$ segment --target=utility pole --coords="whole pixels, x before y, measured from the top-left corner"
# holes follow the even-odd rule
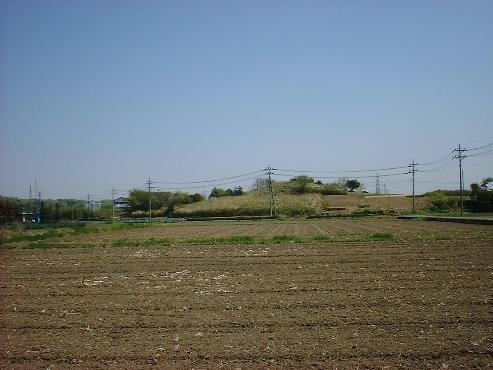
[[[112,201],[112,222],[114,221],[115,215],[115,194],[116,190],[113,188],[111,189]]]
[[[380,193],[380,182],[379,173],[377,173],[376,178],[376,194],[379,195]]]
[[[417,164],[414,159],[413,159],[411,164],[408,167],[410,168],[410,172],[407,172],[412,174],[412,212],[415,213],[415,172],[418,171],[414,168]]]
[[[151,178],[148,178],[147,184],[148,188],[149,200],[149,219],[152,219],[152,207],[151,193],[151,189],[156,188],[151,186],[152,185],[152,181]]]
[[[273,198],[272,183],[271,176],[273,173],[272,171],[277,169],[270,167],[270,164],[268,167],[263,170],[266,171],[266,175],[268,175],[269,193],[269,199],[270,215],[272,218],[275,213],[274,196]]]
[[[90,195],[88,192],[87,197],[87,218],[89,222],[90,214]]]
[[[458,148],[453,151],[458,153],[454,157],[454,158],[459,159],[459,166],[460,190],[461,210],[461,217],[463,217],[463,207],[464,209],[463,200],[464,180],[464,178],[462,166],[462,159],[466,158],[467,156],[462,153],[468,150],[463,148],[462,149],[460,143],[458,147]]]

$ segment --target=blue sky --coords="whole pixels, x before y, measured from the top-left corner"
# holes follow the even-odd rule
[[[259,170],[269,164],[282,169],[338,171],[406,166],[412,159],[426,163],[450,153],[460,143],[470,149],[493,141],[493,1],[205,1],[4,1],[0,2],[0,195],[26,197],[36,176],[44,198],[85,197],[89,193],[108,197],[112,187],[124,190],[143,185],[146,179],[175,182],[222,178]],[[456,161],[448,160],[421,169],[431,171],[417,175],[417,192],[438,188],[458,188],[458,167]],[[486,155],[465,159],[465,184],[493,175],[493,157]],[[390,192],[410,192],[409,174],[380,179]],[[369,191],[375,188],[375,178],[361,178]],[[349,176],[340,171],[325,176]],[[252,180],[236,181],[247,186]]]

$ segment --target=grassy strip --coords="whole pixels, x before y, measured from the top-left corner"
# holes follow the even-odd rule
[[[19,234],[11,236],[11,237],[0,240],[0,244],[9,243],[27,242],[31,242],[43,240],[56,237],[63,236],[64,234],[57,230],[51,229],[44,232],[36,234]]]
[[[154,238],[142,240],[130,240],[126,239],[120,239],[115,241],[110,244],[114,247],[140,247],[161,246],[169,246],[173,245],[172,241],[168,239]]]
[[[79,223],[75,224],[53,224],[49,225],[43,224],[36,226],[28,225],[18,233],[7,238],[0,238],[0,244],[4,244],[24,242],[30,242],[41,241],[52,238],[67,236],[92,234],[109,231],[116,231],[148,227],[152,223],[144,222],[140,223],[132,222],[116,222],[118,223],[98,224]],[[26,233],[26,230],[47,230],[33,234]]]
[[[248,235],[240,235],[227,238],[207,238],[180,240],[161,238],[155,238],[140,240],[132,240],[125,238],[114,241],[110,244],[106,243],[89,243],[79,242],[75,244],[65,242],[37,240],[25,242],[3,244],[2,247],[7,249],[16,248],[38,249],[59,248],[69,248],[80,247],[84,248],[95,247],[166,247],[176,245],[188,245],[192,246],[197,245],[219,246],[236,245],[260,245],[313,243],[320,244],[359,242],[387,242],[420,241],[461,240],[493,240],[493,234],[489,233],[481,233],[468,236],[465,238],[459,238],[447,235],[434,233],[430,234],[401,236],[389,233],[375,233],[371,235],[330,235],[324,234],[306,237],[294,235],[277,235],[270,237],[256,237]]]
[[[187,245],[241,245],[264,244],[271,244],[294,243],[301,243],[305,241],[302,237],[291,235],[277,235],[270,238],[256,237],[251,236],[247,235],[241,235],[228,238],[215,238],[193,239],[189,239],[182,242]]]

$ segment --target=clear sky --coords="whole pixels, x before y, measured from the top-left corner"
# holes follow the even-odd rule
[[[493,1],[164,1],[12,1],[0,0],[0,195],[27,197],[36,176],[44,198],[85,197],[89,193],[108,197],[112,187],[122,190],[144,186],[146,179],[175,182],[222,178],[259,170],[268,165],[283,169],[339,171],[407,166],[412,159],[427,163],[450,153],[460,143],[469,149],[493,142]],[[417,192],[438,188],[458,188],[458,161],[446,160],[423,168],[431,172],[417,174]],[[465,158],[465,184],[493,175],[493,155]],[[410,192],[409,174],[379,179],[390,192]],[[369,191],[375,188],[375,178],[361,178]],[[324,176],[357,176],[335,171]],[[246,185],[253,181],[240,179],[236,183]]]

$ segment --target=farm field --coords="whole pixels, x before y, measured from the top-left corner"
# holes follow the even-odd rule
[[[487,368],[493,366],[493,230],[492,226],[384,219],[292,221],[268,222],[220,222],[155,225],[133,229],[109,230],[85,234],[68,234],[46,239],[47,245],[41,248],[21,242],[0,248],[0,368],[11,369],[180,368],[275,369],[324,368]],[[151,244],[131,243],[152,239],[158,242]],[[233,243],[239,235],[252,237],[240,239],[242,244]],[[161,246],[159,240],[173,241]],[[386,235],[381,241],[374,235]]]
[[[248,221],[232,221],[161,223],[142,224],[86,225],[70,228],[25,230],[20,232],[16,230],[4,230],[3,245],[9,247],[36,248],[40,247],[139,246],[156,245],[223,244],[243,242],[247,244],[267,244],[278,241],[312,242],[361,241],[373,241],[374,236],[382,235],[389,239],[400,241],[409,240],[453,240],[486,239],[493,240],[493,228],[489,225],[473,225],[415,220],[402,220],[386,217],[376,218],[340,218],[311,220],[299,219]]]

